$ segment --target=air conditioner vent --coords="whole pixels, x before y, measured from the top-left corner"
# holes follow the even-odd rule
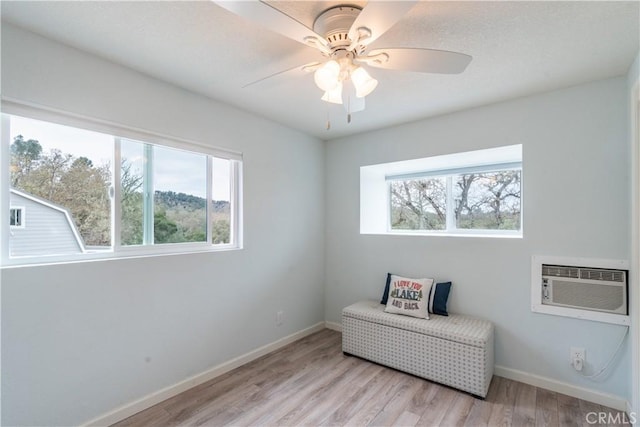
[[[596,311],[626,315],[628,315],[626,270],[619,270],[595,267],[584,267],[549,264],[542,264],[540,270],[542,274],[541,304],[583,310]]]
[[[626,297],[624,288],[619,286],[592,285],[590,286],[582,283],[569,281],[554,280],[553,285],[553,304],[609,312],[618,312],[626,310]]]
[[[542,264],[542,275],[545,276],[563,277],[568,278],[579,278],[579,268],[577,267],[562,266],[550,265]]]
[[[585,279],[604,281],[618,282],[623,283],[625,282],[625,276],[623,271],[615,270],[596,269],[580,268],[580,278]]]

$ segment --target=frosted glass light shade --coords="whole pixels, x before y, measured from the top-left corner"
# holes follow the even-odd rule
[[[315,71],[314,76],[314,80],[317,86],[322,90],[326,92],[332,90],[340,83],[338,78],[340,71],[340,67],[337,61],[333,60],[328,61]]]
[[[333,89],[326,91],[321,100],[331,103],[338,104],[343,104],[342,95],[342,83],[338,82],[338,83]]]
[[[360,98],[364,97],[368,95],[376,88],[378,84],[377,80],[372,78],[365,69],[361,67],[357,67],[351,74],[351,79],[355,87],[356,91],[356,96]]]

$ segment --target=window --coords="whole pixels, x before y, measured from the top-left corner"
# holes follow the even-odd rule
[[[196,242],[207,242],[207,178],[208,156],[202,154],[127,140],[121,140],[121,181],[120,185],[121,205],[121,242],[123,246]]]
[[[391,229],[398,230],[446,230],[447,179],[442,177],[400,180],[393,180],[389,182],[390,198],[390,221]]]
[[[143,254],[238,248],[240,243],[239,187],[242,157],[238,154],[173,140],[168,140],[123,129],[107,129],[123,136],[92,131],[14,115],[3,115],[3,144],[2,169],[10,178],[2,190],[4,207],[11,205],[9,223],[12,228],[24,226],[24,208],[16,208],[17,204],[28,206],[30,213],[29,232],[13,233],[2,239],[4,263],[9,264]],[[87,127],[99,127],[88,121]]]
[[[231,160],[212,156],[128,140],[120,140],[121,150],[121,244],[125,246],[197,242],[208,242],[214,245],[225,245],[231,243],[231,181],[233,164]],[[208,186],[207,176],[210,168],[212,177]],[[207,197],[208,187],[212,192],[212,198]]]
[[[13,227],[20,228],[24,228],[24,207],[16,207],[10,209],[10,226]]]
[[[463,174],[452,174],[435,177],[411,178],[389,178],[390,203],[390,230],[511,230],[520,231],[521,197],[521,169],[502,169],[496,165],[499,170],[488,172],[470,170]]]
[[[430,234],[522,236],[522,180],[521,145],[377,165],[361,167],[361,232],[379,234]]]

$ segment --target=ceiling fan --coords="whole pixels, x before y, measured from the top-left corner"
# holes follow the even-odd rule
[[[329,8],[317,16],[311,29],[267,3],[262,1],[227,1],[213,0],[218,6],[316,50],[324,57],[321,61],[306,64],[293,68],[314,74],[314,82],[324,93],[321,99],[327,103],[342,104],[347,111],[350,123],[351,113],[363,110],[365,106],[364,98],[378,86],[378,81],[372,78],[364,66],[395,70],[428,73],[455,74],[463,72],[472,59],[469,55],[448,51],[420,48],[385,48],[369,49],[370,45],[401,19],[419,1],[401,1],[387,2],[371,1],[363,8],[351,5],[340,5]],[[251,83],[247,86],[289,71],[285,70]]]

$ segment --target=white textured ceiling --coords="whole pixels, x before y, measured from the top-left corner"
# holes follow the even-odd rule
[[[472,56],[473,60],[464,73],[456,75],[424,74],[375,69],[369,71],[379,82],[378,88],[366,98],[366,109],[353,115],[352,124],[346,124],[346,115],[340,106],[327,107],[310,74],[275,78],[242,89],[245,84],[286,69],[322,58],[316,51],[240,18],[208,1],[98,1],[42,2],[2,1],[2,19],[65,44],[84,50],[184,88],[255,113],[325,140],[507,99],[625,74],[638,52],[640,33],[640,2],[586,1],[500,1],[490,2],[422,1],[371,47],[421,47],[461,52]],[[366,1],[326,2],[269,2],[311,28],[316,15],[334,5],[347,3],[365,6]],[[328,110],[331,118],[332,130],[325,130]]]

